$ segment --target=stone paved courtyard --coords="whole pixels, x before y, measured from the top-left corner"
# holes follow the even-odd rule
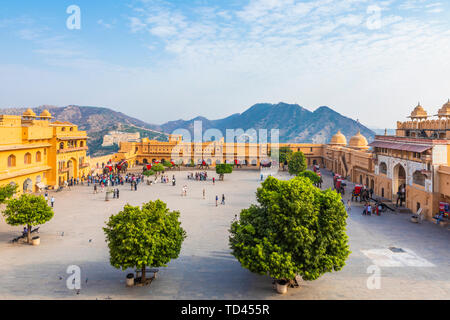
[[[362,207],[354,203],[348,220],[348,232],[352,252],[343,271],[326,274],[314,282],[302,282],[299,289],[290,289],[286,295],[280,296],[273,290],[270,278],[252,274],[241,266],[229,252],[228,243],[228,228],[235,215],[255,201],[255,191],[259,184],[259,171],[237,171],[214,185],[210,182],[187,181],[185,172],[176,172],[177,187],[170,184],[140,185],[137,192],[131,192],[128,186],[121,187],[120,200],[105,202],[103,193],[93,194],[93,187],[79,186],[70,190],[55,194],[55,218],[40,228],[41,245],[37,247],[8,243],[21,232],[21,228],[7,226],[2,216],[0,220],[0,299],[349,299],[450,299],[450,252],[449,247],[450,231],[427,221],[417,225],[409,222],[409,214],[397,214],[385,213],[381,216],[361,216]],[[109,265],[109,255],[102,228],[110,215],[118,212],[127,202],[135,206],[159,198],[168,203],[169,209],[181,211],[182,224],[188,235],[179,258],[160,270],[158,277],[150,286],[129,288],[125,287],[125,277],[128,272],[115,269]],[[66,270],[69,265],[79,265],[82,273],[82,287],[79,294],[66,288]],[[367,286],[368,267],[378,264],[381,272],[381,289],[370,290]],[[226,206],[215,207],[215,195],[226,195]],[[181,189],[184,184],[188,184],[188,197],[181,197]],[[389,247],[402,248],[406,253],[393,253]],[[331,185],[331,178],[326,175],[325,188]],[[206,187],[206,200],[202,200],[202,189]],[[279,178],[288,179],[286,173],[280,173]]]

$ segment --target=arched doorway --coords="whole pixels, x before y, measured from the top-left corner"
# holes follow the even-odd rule
[[[393,174],[393,189],[392,191],[394,195],[396,195],[402,185],[405,185],[406,187],[406,171],[404,167],[400,164],[398,164],[394,167]]]
[[[36,183],[35,181],[36,187],[36,192],[39,192],[41,190],[39,186],[41,184],[42,180],[41,176],[39,174],[36,178]]]
[[[76,160],[74,159],[70,159],[67,163],[68,170],[67,175],[67,181],[68,181],[73,178],[76,178]]]
[[[33,191],[33,183],[31,179],[29,178],[25,180],[23,184],[23,192],[26,193],[32,193]]]

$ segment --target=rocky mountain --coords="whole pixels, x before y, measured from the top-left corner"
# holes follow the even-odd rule
[[[344,116],[325,106],[319,108],[312,112],[298,105],[282,103],[274,104],[262,103],[254,105],[242,113],[234,114],[226,118],[215,120],[210,120],[203,117],[199,117],[189,120],[183,120],[171,121],[161,125],[150,124],[143,121],[112,110],[108,108],[100,107],[74,106],[58,107],[45,105],[32,109],[36,114],[40,114],[44,109],[48,109],[56,120],[70,122],[78,125],[80,130],[86,130],[89,136],[88,144],[90,155],[100,155],[117,151],[118,146],[108,147],[102,147],[103,136],[112,130],[118,130],[126,132],[139,132],[142,137],[164,141],[168,141],[168,134],[172,133],[177,129],[188,129],[193,137],[194,121],[202,121],[203,134],[207,129],[219,129],[225,137],[227,129],[255,129],[280,130],[279,142],[286,142],[299,143],[303,142],[320,143],[327,143],[339,129],[349,139],[359,131],[371,141],[375,135],[373,131],[354,120]],[[19,115],[24,112],[26,108],[10,108],[0,110],[0,114],[14,114]]]
[[[161,132],[157,131],[158,126],[152,125],[138,119],[130,117],[120,112],[114,111],[108,108],[100,107],[76,106],[73,105],[64,107],[60,107],[45,105],[36,108],[32,108],[35,113],[39,115],[44,109],[48,109],[56,121],[67,121],[76,124],[80,130],[86,130],[89,137],[88,141],[89,153],[96,156],[116,152],[119,146],[106,147],[102,147],[103,138],[109,131],[116,130],[127,132],[140,132],[141,137],[147,137],[164,141],[168,141],[168,136]],[[27,108],[8,108],[0,110],[0,114],[21,115]]]
[[[225,137],[226,129],[239,129],[247,130],[251,128],[257,129],[280,129],[280,142],[286,142],[299,143],[303,142],[320,143],[327,143],[335,133],[339,130],[346,136],[348,140],[359,131],[370,141],[374,138],[375,133],[370,129],[350,118],[344,116],[325,106],[320,107],[312,112],[298,105],[282,103],[274,104],[261,103],[254,105],[244,112],[240,114],[234,114],[226,118],[215,120],[209,120],[202,117],[198,117],[187,121],[183,120],[171,121],[160,126],[159,129],[164,132],[170,133],[179,128],[188,129],[193,136],[193,126],[195,121],[202,121],[203,132],[208,129],[213,128],[220,130]]]

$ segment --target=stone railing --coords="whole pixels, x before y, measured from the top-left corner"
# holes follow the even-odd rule
[[[60,153],[65,153],[81,151],[88,150],[88,147],[79,147],[75,148],[70,148],[60,149],[57,151],[60,155]]]
[[[414,121],[397,122],[397,129],[402,129],[404,130],[408,129],[429,130],[441,130],[450,129],[450,119],[446,120],[440,120],[436,119],[436,120]]]

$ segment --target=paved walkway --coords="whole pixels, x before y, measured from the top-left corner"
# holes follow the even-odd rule
[[[303,282],[300,289],[290,289],[286,295],[280,296],[273,290],[269,277],[255,275],[242,268],[229,251],[228,244],[228,228],[235,215],[255,201],[255,190],[260,184],[258,171],[239,171],[225,177],[225,181],[216,183],[191,181],[186,180],[187,172],[176,172],[177,186],[172,188],[171,184],[140,185],[137,192],[130,191],[129,186],[121,187],[121,199],[105,202],[103,193],[93,195],[92,187],[82,186],[76,187],[71,191],[56,193],[55,218],[41,228],[41,245],[37,247],[7,243],[21,232],[21,228],[7,226],[0,218],[0,299],[249,299],[448,299],[450,295],[450,277],[448,272],[450,264],[449,231],[428,222],[419,225],[410,223],[408,214],[385,214],[381,216],[361,216],[361,206],[353,205],[348,222],[348,231],[352,253],[342,271],[328,274],[313,282]],[[128,202],[134,206],[158,198],[168,203],[169,209],[180,210],[182,223],[188,236],[184,243],[180,257],[161,270],[156,280],[148,287],[125,288],[125,276],[128,272],[115,269],[109,265],[109,255],[102,228],[110,215],[116,213]],[[69,265],[79,265],[82,273],[82,288],[79,294],[66,288],[66,270]],[[368,290],[367,281],[370,274],[366,270],[373,265],[378,265],[381,273],[380,289]],[[226,206],[215,207],[215,195],[220,197],[224,193],[226,197]],[[183,184],[188,184],[188,197],[180,197]],[[402,248],[405,252],[393,253],[388,247]],[[330,177],[325,175],[325,186],[331,186]],[[202,191],[205,186],[207,199],[202,200]],[[287,179],[286,173],[280,173],[280,178]]]

